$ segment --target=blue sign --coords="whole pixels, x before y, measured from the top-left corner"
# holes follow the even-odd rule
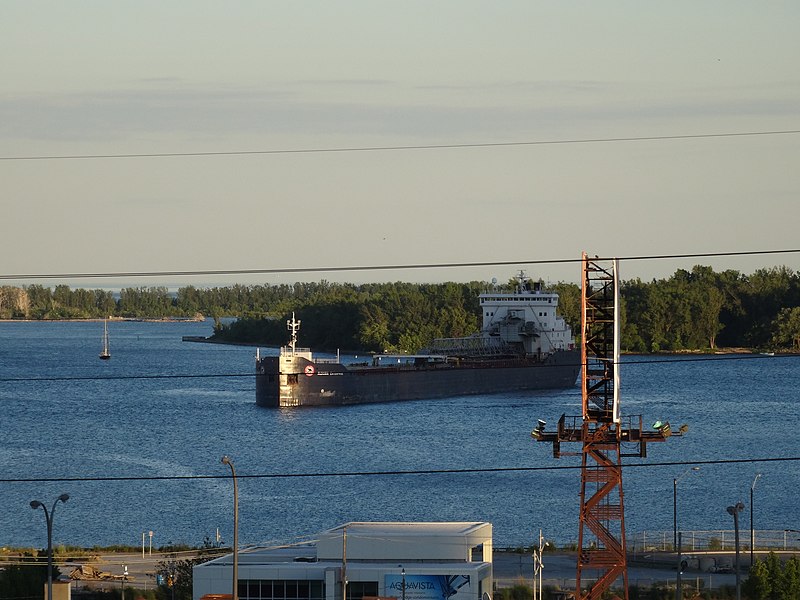
[[[391,573],[384,576],[384,595],[406,600],[445,600],[470,597],[470,575],[416,575]]]

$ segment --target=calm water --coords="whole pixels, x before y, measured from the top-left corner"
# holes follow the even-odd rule
[[[246,475],[579,465],[578,457],[552,460],[550,446],[532,442],[529,432],[539,417],[554,425],[561,413],[579,414],[579,391],[573,390],[281,412],[257,407],[254,402],[253,349],[181,342],[182,335],[209,335],[210,323],[110,323],[112,360],[100,362],[102,323],[0,323],[0,391],[2,430],[0,441],[0,479],[75,479],[67,481],[1,482],[0,544],[42,547],[47,542],[43,514],[28,507],[33,498],[49,504],[64,491],[71,498],[56,511],[54,542],[85,546],[141,543],[141,532],[154,530],[153,545],[182,542],[198,544],[219,529],[224,541],[232,540],[232,485],[229,479],[90,482],[79,479],[95,477],[226,475],[221,455],[231,455],[239,476],[241,543],[287,543],[349,520],[485,520],[493,522],[497,546],[529,544],[539,529],[562,544],[577,538],[579,470],[466,474],[354,476],[311,478],[250,478]],[[623,367],[623,414],[644,414],[646,424],[659,419],[690,425],[687,436],[648,446],[648,460],[628,459],[632,463],[798,456],[796,409],[800,387],[800,359],[775,357],[751,360],[646,362]],[[792,461],[754,464],[708,465],[679,482],[681,524],[683,529],[732,529],[725,507],[741,499],[748,505],[750,485],[757,470],[765,474],[756,487],[758,529],[800,528],[800,465]],[[624,470],[627,531],[672,531],[672,480],[687,467],[657,466]],[[93,376],[220,375],[215,377],[94,380]],[[11,381],[7,378],[87,377],[70,381]],[[749,527],[749,505],[742,525]]]

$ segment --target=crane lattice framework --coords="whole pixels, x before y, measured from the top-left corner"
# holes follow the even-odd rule
[[[624,599],[628,600],[628,591],[621,459],[628,456],[645,458],[647,442],[665,441],[670,435],[682,435],[686,427],[672,433],[669,423],[657,422],[652,430],[643,431],[641,415],[621,418],[619,401],[619,365],[620,337],[618,263],[616,259],[591,259],[582,253],[582,311],[581,362],[582,415],[570,417],[561,415],[556,432],[545,432],[546,423],[540,419],[531,436],[539,441],[552,443],[554,457],[575,455],[579,452],[561,452],[561,443],[578,442],[582,444],[580,455],[582,460],[577,571],[575,600],[598,600],[619,578],[623,578]],[[586,570],[593,570],[595,574],[584,590],[581,583],[590,578],[583,576]]]

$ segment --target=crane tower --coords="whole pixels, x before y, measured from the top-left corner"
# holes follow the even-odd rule
[[[531,435],[538,441],[552,443],[554,457],[581,455],[581,481],[578,550],[575,600],[598,600],[621,576],[623,580],[624,600],[628,600],[628,590],[621,458],[626,457],[646,457],[646,443],[663,441],[672,435],[682,435],[686,429],[685,425],[673,433],[668,422],[657,422],[651,430],[642,429],[642,415],[621,417],[619,395],[620,336],[618,263],[617,259],[592,259],[582,254],[581,381],[582,415],[569,417],[561,415],[555,432],[545,432],[546,422],[541,419]],[[560,444],[573,441],[582,445],[580,452],[563,452]],[[591,579],[584,571],[592,571],[596,574]]]

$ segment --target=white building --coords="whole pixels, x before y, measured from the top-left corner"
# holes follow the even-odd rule
[[[238,552],[238,595],[241,600],[342,600],[345,588],[347,600],[360,600],[365,597],[380,598],[392,597],[401,600],[481,600],[484,593],[492,591],[492,528],[490,523],[467,522],[412,523],[396,522],[355,523],[343,525],[324,533],[314,542],[270,549],[260,548]],[[193,567],[193,599],[198,600],[209,594],[231,594],[233,558],[231,554]]]

